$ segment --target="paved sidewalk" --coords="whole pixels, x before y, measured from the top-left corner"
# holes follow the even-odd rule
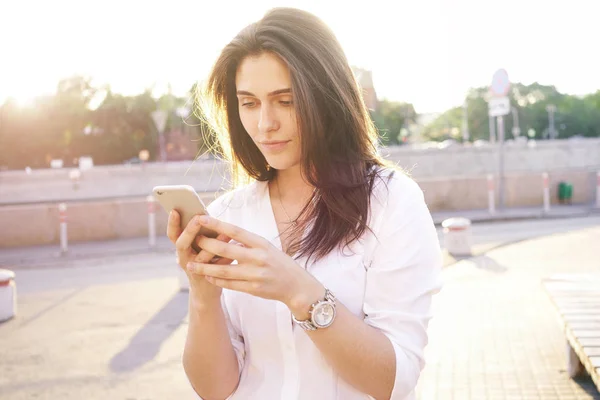
[[[50,266],[39,269],[25,269],[18,272],[19,306],[18,317],[0,325],[0,398],[8,400],[43,399],[79,400],[130,399],[148,400],[179,399],[196,399],[181,368],[181,357],[187,326],[187,293],[179,291],[178,276],[172,253],[167,251],[96,259],[91,263],[83,259],[72,259],[73,268]],[[445,286],[434,302],[435,316],[430,327],[430,343],[426,352],[427,364],[418,387],[418,398],[422,400],[567,399],[600,399],[589,380],[574,382],[565,373],[565,342],[553,307],[541,288],[540,279],[556,272],[600,271],[598,244],[600,240],[600,225],[517,243],[493,250],[483,255],[448,266],[444,271]]]
[[[430,343],[426,352],[427,364],[419,385],[419,398],[423,400],[438,399],[472,400],[515,399],[600,399],[600,395],[588,378],[577,382],[570,380],[565,370],[566,362],[565,339],[554,309],[539,283],[543,277],[560,272],[600,272],[599,244],[600,240],[600,226],[564,234],[558,234],[510,245],[448,267],[444,270],[445,286],[435,300],[434,319],[430,326]]]

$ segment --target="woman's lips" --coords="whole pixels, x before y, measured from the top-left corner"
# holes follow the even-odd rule
[[[261,147],[262,147],[266,150],[273,151],[278,151],[284,149],[290,141],[279,141],[275,142],[264,142],[260,143]]]

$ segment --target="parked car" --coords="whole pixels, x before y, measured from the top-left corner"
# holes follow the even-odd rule
[[[124,164],[140,164],[142,162],[139,157],[133,157],[129,159],[124,161]]]
[[[441,149],[449,148],[450,147],[454,147],[458,145],[458,143],[453,139],[447,139],[438,144],[438,148]]]

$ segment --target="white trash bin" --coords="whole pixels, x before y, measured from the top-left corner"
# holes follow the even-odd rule
[[[460,217],[446,219],[442,223],[444,238],[444,244],[446,249],[451,255],[462,256],[469,256],[472,254],[471,249],[471,222],[469,219]]]
[[[15,316],[16,312],[16,292],[15,275],[13,271],[4,269],[0,269],[0,322],[5,321]]]

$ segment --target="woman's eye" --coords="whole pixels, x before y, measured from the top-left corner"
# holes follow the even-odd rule
[[[294,103],[291,101],[280,101],[280,104],[284,106],[290,106]]]
[[[253,107],[255,103],[253,102],[243,102],[242,105],[242,107]]]

